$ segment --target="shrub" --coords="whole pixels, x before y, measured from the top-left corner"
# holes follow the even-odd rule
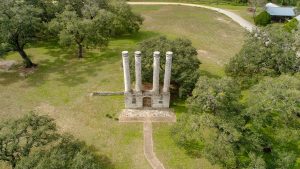
[[[271,16],[265,11],[262,12],[254,18],[254,21],[256,25],[261,26],[265,26],[271,23]]]
[[[284,27],[287,31],[292,32],[293,30],[297,30],[299,22],[298,21],[296,18],[293,18],[293,19],[286,23],[285,23]]]

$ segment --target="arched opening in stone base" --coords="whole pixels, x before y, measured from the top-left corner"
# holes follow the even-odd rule
[[[144,97],[143,100],[143,107],[152,107],[152,102],[151,97]]]

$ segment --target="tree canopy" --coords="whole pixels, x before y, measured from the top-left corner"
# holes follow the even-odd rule
[[[4,0],[0,2],[0,42],[3,43],[9,44],[14,50],[18,51],[20,55],[23,59],[26,67],[32,67],[36,66],[30,59],[27,55],[24,50],[25,45],[36,40],[37,36],[38,31],[39,33],[41,29],[41,20],[39,16],[41,14],[41,10],[31,5],[26,5],[23,1],[11,0]]]
[[[50,23],[50,29],[58,34],[60,44],[66,46],[76,45],[78,48],[78,57],[81,58],[83,57],[83,51],[84,47],[97,47],[106,46],[110,38],[111,37],[127,33],[133,33],[138,31],[142,22],[142,18],[138,15],[134,14],[129,6],[123,0],[107,1],[103,0],[99,1],[95,0],[85,0],[81,1],[67,1],[65,8],[62,13],[57,14],[56,18],[53,19]]]
[[[241,109],[241,105],[238,103],[241,96],[241,92],[234,80],[229,78],[217,79],[213,79],[205,77],[201,77],[197,83],[192,95],[187,101],[189,112],[188,114],[182,116],[172,131],[176,142],[185,148],[190,155],[203,156],[210,160],[213,164],[217,163],[226,168],[239,168],[239,163],[237,157],[238,150],[236,148],[239,143],[242,134],[239,129],[243,123],[243,119],[239,116]]]
[[[142,80],[151,83],[152,81],[153,69],[152,65],[153,65],[153,51],[161,51],[160,68],[160,82],[163,82],[165,61],[165,55],[167,51],[172,51],[173,53],[172,69],[171,80],[171,84],[179,91],[179,96],[184,98],[188,96],[192,91],[199,76],[199,72],[198,70],[200,65],[200,61],[197,57],[197,51],[192,45],[191,41],[184,39],[180,39],[170,40],[165,37],[158,37],[143,41],[139,45],[138,50],[142,52]],[[130,59],[130,66],[133,68],[134,66],[134,59]],[[134,70],[135,69],[131,69],[131,77],[135,77],[134,74]]]
[[[71,6],[67,6],[64,12],[57,15],[57,18],[53,19],[50,23],[50,28],[59,31],[59,40],[60,44],[68,46],[75,44],[78,46],[78,57],[81,58],[83,57],[83,46],[92,46],[90,45],[97,46],[105,45],[108,43],[108,39],[110,35],[110,25],[113,16],[108,12],[104,10],[100,10],[95,13],[91,14],[86,12],[86,14],[84,18],[79,17],[77,13],[73,10]]]
[[[81,169],[79,168],[97,169],[101,168],[106,169],[110,169],[114,167],[110,160],[104,155],[99,155],[93,147],[89,147],[84,143],[67,134],[60,134],[53,119],[47,116],[41,116],[31,113],[21,118],[14,120],[8,120],[0,125],[0,160],[7,162],[14,168],[21,169],[54,169],[58,168],[71,169]]]
[[[8,121],[1,124],[0,129],[0,160],[6,161],[10,163],[13,168],[15,167],[18,161],[22,158],[29,155],[34,148],[47,145],[57,139],[58,134],[55,132],[57,131],[56,126],[52,119],[45,116],[39,116],[31,114],[22,118],[12,121]]]
[[[258,78],[261,76],[278,76],[285,73],[289,73],[293,74],[300,71],[300,58],[296,55],[300,48],[299,47],[297,35],[299,33],[299,29],[296,33],[291,33],[287,31],[281,26],[270,26],[272,27],[263,28],[250,34],[245,42],[243,47],[239,53],[231,59],[225,70],[227,75],[237,78],[242,78],[253,79]]]
[[[134,14],[131,10],[130,6],[123,0],[115,0],[111,1],[105,0],[62,0],[58,1],[46,0],[25,0],[21,1],[17,0],[4,0],[0,2],[0,36],[1,52],[11,48],[19,52],[20,56],[22,57],[27,68],[35,67],[35,65],[24,51],[26,44],[31,43],[49,36],[52,35],[59,38],[60,44],[67,46],[76,44],[78,48],[78,57],[83,57],[83,51],[84,47],[99,47],[106,46],[110,37],[117,36],[124,34],[137,32],[138,31],[143,20],[141,16]],[[3,44],[10,44],[10,48],[5,45]],[[49,29],[45,28],[49,25]],[[1,49],[5,46],[5,49]]]
[[[172,131],[174,139],[179,145],[184,147],[191,156],[204,156],[213,164],[217,163],[223,168],[231,169],[236,168],[248,169],[253,168],[271,169],[276,168],[293,169],[299,167],[297,160],[300,154],[297,140],[299,140],[300,112],[299,106],[300,96],[300,74],[292,76],[284,75],[277,78],[266,78],[249,90],[250,95],[245,95],[241,103],[241,92],[236,83],[232,80],[227,78],[219,79],[200,78],[193,92],[193,96],[188,99],[189,113],[181,116]]]
[[[16,169],[55,169],[59,168],[68,169],[80,169],[84,168],[89,169],[113,169],[114,167],[110,160],[105,156],[101,155],[97,155],[95,151],[92,147],[88,147],[85,143],[75,139],[71,136],[65,135],[53,146],[49,149],[41,150],[30,155],[24,158],[20,161],[16,167]]]

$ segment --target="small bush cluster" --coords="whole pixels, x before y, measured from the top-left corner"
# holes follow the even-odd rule
[[[265,11],[262,12],[254,18],[255,25],[262,26],[266,26],[271,23],[271,18],[270,14],[269,14]]]
[[[284,27],[287,31],[291,32],[298,29],[299,22],[298,21],[296,18],[293,18],[293,19],[286,23],[285,23]]]

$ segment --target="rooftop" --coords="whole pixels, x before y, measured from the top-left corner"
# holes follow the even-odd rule
[[[292,17],[296,15],[293,7],[266,7],[266,11],[272,16],[290,16]]]

